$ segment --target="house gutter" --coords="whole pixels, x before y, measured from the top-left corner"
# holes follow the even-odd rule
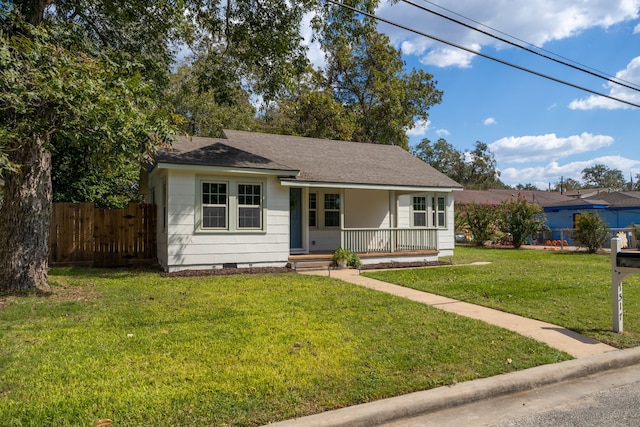
[[[292,180],[288,178],[281,178],[281,185],[285,187],[297,187],[320,188],[358,189],[377,190],[399,191],[414,192],[441,192],[445,193],[457,191],[461,191],[463,188],[449,187],[443,187],[427,186],[429,187],[415,186],[389,185],[385,184],[368,184],[352,183],[320,182],[300,181]]]

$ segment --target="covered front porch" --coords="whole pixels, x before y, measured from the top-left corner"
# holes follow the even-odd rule
[[[453,222],[449,216],[453,199],[448,193],[390,189],[312,187],[290,188],[290,263],[295,264],[305,261],[318,264],[330,263],[333,252],[340,247],[358,255],[364,265],[388,262],[436,262],[442,253],[443,235],[445,246],[453,242],[453,234],[447,226]]]

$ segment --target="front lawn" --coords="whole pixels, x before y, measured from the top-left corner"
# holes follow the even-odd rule
[[[640,275],[631,275],[623,282],[624,322],[624,334],[612,333],[611,282],[611,270],[610,255],[592,255],[581,252],[567,252],[536,250],[491,249],[457,246],[454,253],[454,266],[446,268],[384,271],[366,274],[378,279],[533,318],[559,325],[620,348],[640,346]],[[492,264],[471,266],[465,265],[477,261],[488,261]]]
[[[570,357],[545,345],[507,331],[406,300],[326,278],[288,274],[186,278],[163,278],[155,272],[61,268],[50,271],[51,295],[0,298],[0,412],[3,426],[92,426],[102,419],[112,419],[114,426],[140,426],[145,425],[253,426],[430,388],[565,360]],[[464,267],[443,270],[465,272]]]

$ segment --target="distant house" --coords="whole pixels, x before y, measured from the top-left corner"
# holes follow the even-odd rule
[[[497,204],[522,194],[527,200],[540,206],[545,213],[547,224],[551,231],[547,238],[552,239],[571,239],[565,231],[575,228],[575,221],[578,215],[583,212],[590,212],[598,214],[608,225],[612,229],[622,229],[634,224],[640,225],[640,191],[622,192],[616,192],[605,190],[591,189],[561,194],[557,192],[540,191],[496,190],[482,191],[462,191],[456,195],[456,205],[475,202],[481,204]]]
[[[545,207],[545,213],[547,216],[550,228],[574,228],[576,216],[583,212],[588,212],[597,213],[608,224],[609,228],[615,229],[619,229],[628,227],[632,224],[640,224],[640,192],[635,191],[625,192],[614,192],[603,191],[590,194],[589,197],[579,198],[575,198],[569,202],[552,204]]]
[[[437,260],[438,256],[451,256],[454,249],[454,191],[462,189],[460,185],[399,147],[225,130],[222,138],[178,137],[171,149],[158,152],[149,171],[147,197],[158,206],[158,262],[167,271],[232,267],[285,266],[293,257],[305,254],[330,253],[340,246],[360,254],[363,262]]]

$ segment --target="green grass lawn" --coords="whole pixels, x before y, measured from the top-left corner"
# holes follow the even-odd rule
[[[112,418],[114,426],[257,425],[416,391],[569,359],[568,355],[511,332],[405,300],[327,278],[291,274],[186,278],[163,278],[156,272],[60,268],[50,270],[51,295],[0,298],[0,425],[5,426],[95,426],[99,419]],[[465,266],[419,273],[425,278],[444,274],[470,274]],[[600,270],[600,258],[593,258],[594,269]]]
[[[611,283],[611,272],[610,255],[592,255],[581,252],[566,252],[535,250],[492,249],[458,246],[455,250],[453,267],[446,268],[390,271],[367,273],[371,277],[481,305],[490,307],[563,326],[619,348],[640,346],[640,275],[630,275],[623,283],[623,293],[624,333],[618,334],[612,332]],[[478,261],[490,261],[489,265],[468,266],[462,265]]]

